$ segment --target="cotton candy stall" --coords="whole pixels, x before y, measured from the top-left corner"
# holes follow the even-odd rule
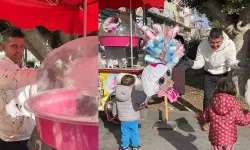
[[[47,144],[56,149],[61,150],[78,150],[82,149],[87,150],[98,150],[98,105],[97,101],[98,93],[97,89],[98,75],[98,44],[98,37],[87,37],[85,38],[80,38],[65,44],[58,48],[51,51],[41,65],[37,84],[32,87],[37,89],[37,94],[32,96],[25,104],[25,108],[36,116],[36,123],[40,138]]]

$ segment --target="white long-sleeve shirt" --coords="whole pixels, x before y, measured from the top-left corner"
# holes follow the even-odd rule
[[[35,122],[32,115],[24,109],[23,104],[29,97],[32,91],[29,85],[36,82],[37,70],[33,69],[26,69],[23,64],[22,69],[7,57],[5,56],[0,56],[0,139],[7,141],[18,141],[25,140],[29,139],[35,125]]]
[[[234,42],[224,33],[223,32],[224,39],[222,44],[218,50],[213,50],[210,45],[208,39],[203,40],[198,47],[196,58],[192,67],[192,69],[200,69],[204,66],[204,70],[207,71],[212,74],[217,75],[225,73],[231,70],[231,67],[235,65],[239,62],[236,57],[237,51],[236,53],[236,48]]]

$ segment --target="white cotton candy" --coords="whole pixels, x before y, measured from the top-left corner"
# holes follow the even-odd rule
[[[248,79],[245,89],[246,90],[245,93],[245,100],[248,105],[250,105],[250,79]]]

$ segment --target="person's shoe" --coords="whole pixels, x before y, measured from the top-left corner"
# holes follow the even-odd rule
[[[141,146],[137,146],[139,147],[133,147],[132,150],[140,150],[141,148]]]
[[[127,147],[120,147],[119,150],[129,150],[129,148]]]
[[[208,132],[209,130],[209,123],[205,123],[203,126],[203,131],[204,131]]]

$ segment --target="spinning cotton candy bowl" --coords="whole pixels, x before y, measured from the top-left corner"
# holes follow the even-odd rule
[[[101,45],[106,46],[129,46],[131,45],[131,41],[130,20],[128,16],[127,15],[119,14],[120,15],[115,15],[108,18],[104,21],[99,30],[99,32],[98,34],[100,39]],[[132,23],[132,45],[134,46],[138,46],[139,42],[140,33],[140,29],[139,28],[133,20]]]
[[[81,38],[70,42],[52,51],[44,61],[41,66],[39,75],[39,79],[36,85],[32,86],[38,90],[38,94],[32,96],[25,104],[26,109],[34,114],[36,118],[37,127],[40,138],[47,144],[58,150],[98,150],[98,110],[97,95],[98,93],[96,84],[98,81],[98,64],[97,49],[98,37],[88,37],[86,38]]]
[[[46,143],[56,149],[61,150],[68,150],[93,149],[98,149],[98,123],[97,118],[95,97],[88,96],[83,94],[83,91],[73,90],[58,90],[56,91],[50,91],[36,96],[31,99],[25,103],[26,110],[27,109],[35,114],[38,131],[41,139]]]
[[[103,68],[124,68],[131,67],[135,64],[137,63],[137,51],[139,44],[140,34],[140,30],[136,23],[132,20],[130,22],[130,20],[129,16],[123,14],[119,14],[107,18],[101,25],[99,31],[98,36],[99,34],[100,44],[105,47],[105,59],[102,64]],[[130,61],[129,60],[129,59],[135,59]]]

